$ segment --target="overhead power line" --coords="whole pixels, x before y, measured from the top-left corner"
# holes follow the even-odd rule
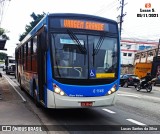
[[[99,10],[94,13],[95,15],[99,15],[107,12],[112,12],[111,9],[116,6],[117,6],[117,2],[116,1],[118,0],[115,0],[110,3],[106,4],[104,2],[103,6],[101,6]]]

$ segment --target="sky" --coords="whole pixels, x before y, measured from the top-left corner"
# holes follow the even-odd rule
[[[9,36],[10,40],[7,41],[5,48],[7,48],[7,52],[3,51],[12,57],[14,55],[14,51],[17,43],[19,43],[19,37],[24,31],[25,33],[25,26],[30,23],[33,19],[29,16],[34,12],[36,14],[42,14],[43,12],[48,13],[78,13],[94,15],[103,17],[111,19],[117,21],[117,16],[121,14],[120,1],[122,0],[9,0],[5,0],[6,2],[4,8],[3,19],[2,17],[1,27],[9,31],[7,34]],[[126,14],[123,18],[122,29],[122,38],[142,39],[149,40],[154,40],[158,42],[160,38],[160,0],[124,0],[125,5],[123,13]],[[158,14],[158,17],[137,17],[137,14],[148,14],[146,15],[153,14]],[[140,9],[154,9],[154,12],[140,12]],[[146,2],[151,4],[151,8],[145,8],[145,7]]]

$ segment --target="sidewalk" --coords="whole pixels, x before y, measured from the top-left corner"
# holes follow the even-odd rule
[[[19,101],[17,100],[21,101],[21,99],[14,91],[13,89],[12,91],[12,88],[4,77],[0,78],[0,90],[1,98],[1,102],[6,102],[7,101],[9,102],[14,101],[12,102],[17,101]]]
[[[29,106],[27,103],[28,102],[24,103],[20,96],[17,94],[13,88],[4,77],[0,78],[0,95],[0,125],[42,125],[41,122],[37,116]],[[36,132],[39,133],[47,133],[45,132]],[[1,134],[3,132],[1,131],[0,131]],[[13,132],[16,133],[18,132]],[[20,133],[22,133],[21,131]],[[30,131],[29,133],[31,133]],[[33,133],[35,133],[34,131]]]

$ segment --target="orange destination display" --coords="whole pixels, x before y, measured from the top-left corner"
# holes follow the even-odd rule
[[[105,24],[103,23],[96,22],[92,21],[88,21],[76,20],[65,19],[63,23],[63,26],[66,28],[71,28],[84,29],[93,30],[104,31],[105,29]]]

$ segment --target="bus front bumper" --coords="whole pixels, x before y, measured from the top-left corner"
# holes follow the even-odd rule
[[[87,108],[94,107],[107,106],[114,105],[116,100],[116,92],[110,95],[97,97],[76,97],[62,96],[55,93],[49,90],[47,90],[47,107],[50,108]],[[83,101],[84,102],[92,102],[92,105],[90,106],[82,106]]]

